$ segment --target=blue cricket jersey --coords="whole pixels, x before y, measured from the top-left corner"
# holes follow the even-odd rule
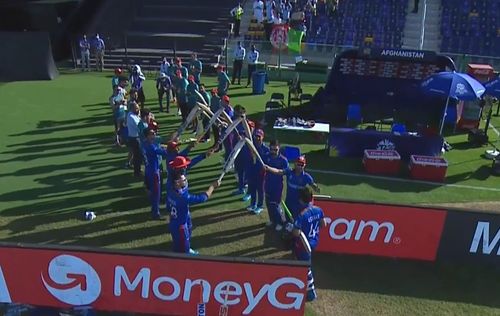
[[[208,200],[208,196],[206,193],[196,194],[190,194],[187,188],[180,193],[175,190],[169,190],[167,196],[168,201],[167,205],[168,211],[170,215],[170,227],[177,227],[185,224],[188,222],[188,218],[190,218],[190,211],[189,207],[190,205],[202,203]]]
[[[308,173],[304,171],[297,175],[293,169],[289,168],[285,170],[284,175],[286,176],[287,182],[287,192],[285,202],[288,207],[293,213],[294,217],[300,210],[301,206],[299,200],[299,191],[303,188],[314,183],[312,176]]]
[[[145,156],[145,165],[146,169],[153,171],[157,171],[160,170],[160,166],[161,160],[157,157],[160,156],[166,157],[168,154],[166,150],[159,145],[155,143],[150,143],[146,141],[143,148]]]
[[[265,179],[265,188],[266,192],[274,192],[278,191],[281,192],[283,188],[283,175],[274,174],[267,171]],[[280,155],[273,157],[270,153],[262,158],[265,163],[269,166],[277,169],[284,170],[289,169],[289,165],[288,161],[284,156]]]
[[[317,246],[319,239],[319,233],[321,221],[324,217],[324,214],[321,208],[315,206],[310,203],[305,209],[300,212],[294,223],[294,227],[301,230],[305,235],[309,242],[312,250]]]

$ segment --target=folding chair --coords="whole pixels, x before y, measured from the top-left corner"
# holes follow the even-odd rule
[[[270,102],[278,102],[284,107],[285,104],[284,101],[285,98],[283,93],[274,93],[271,95]]]

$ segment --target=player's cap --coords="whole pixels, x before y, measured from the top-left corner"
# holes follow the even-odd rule
[[[258,129],[255,131],[255,135],[257,136],[264,137],[264,131],[262,129]]]
[[[299,165],[305,166],[306,164],[306,160],[305,156],[299,156],[296,161],[296,164]]]
[[[249,127],[254,128],[255,128],[255,123],[253,121],[249,120],[247,120],[247,122],[249,126]]]
[[[188,78],[189,81],[194,81],[195,80],[193,75],[189,75]]]
[[[169,163],[169,167],[173,168],[174,169],[178,169],[187,167],[190,163],[192,161],[188,158],[184,156],[178,156],[174,158],[174,160]]]
[[[120,68],[115,68],[114,73],[118,75],[122,74],[122,69]]]
[[[180,144],[179,143],[174,141],[171,141],[167,143],[167,149],[169,150],[173,150],[177,148],[177,146],[178,148]]]
[[[228,103],[230,102],[230,99],[228,95],[224,95],[222,99],[224,101]]]

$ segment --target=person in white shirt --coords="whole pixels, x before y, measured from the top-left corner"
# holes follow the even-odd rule
[[[241,72],[246,53],[246,51],[243,47],[240,41],[239,42],[238,40],[236,49],[234,53],[233,71],[232,78],[232,83],[234,86],[236,78],[238,79],[238,85],[242,84],[241,83]]]
[[[249,53],[247,58],[248,60],[248,74],[247,87],[250,85],[252,78],[253,73],[256,71],[256,66],[258,62],[259,56],[259,52],[256,50],[255,45],[252,45]]]
[[[264,5],[263,1],[259,0],[255,0],[253,4],[253,14],[258,23],[263,23],[264,17],[263,13]]]
[[[141,176],[141,170],[142,156],[140,148],[139,137],[139,130],[138,125],[141,120],[140,117],[140,106],[135,102],[131,104],[127,118],[128,140],[128,145],[133,155],[134,176],[138,177]]]

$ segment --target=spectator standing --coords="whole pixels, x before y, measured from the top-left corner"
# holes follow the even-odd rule
[[[81,55],[81,63],[82,71],[84,71],[86,67],[87,71],[90,71],[90,44],[85,33],[82,38],[79,42],[80,51]]]
[[[255,45],[252,45],[249,53],[248,54],[248,78],[246,88],[250,85],[252,78],[253,73],[255,72],[259,57],[259,53],[256,49]]]
[[[233,18],[233,25],[234,23],[233,33],[234,37],[238,37],[240,36],[239,32],[240,30],[241,18],[244,12],[240,2],[238,5],[231,10],[230,13]]]
[[[275,3],[274,0],[266,0],[265,6],[266,12],[266,19],[267,23],[272,23],[272,22],[274,18]]]
[[[134,102],[129,109],[129,112],[127,117],[128,139],[128,145],[130,146],[133,157],[134,176],[139,177],[141,176],[141,172],[142,154],[140,149],[139,136],[139,132],[138,125],[140,121],[140,106]]]
[[[136,90],[138,94],[138,103],[139,103],[141,107],[143,107],[145,102],[145,95],[143,89],[143,81],[147,79],[146,78],[142,72],[140,66],[136,64],[132,68],[132,72],[130,75],[129,79],[131,86],[131,88]]]
[[[104,60],[105,48],[105,44],[102,38],[100,38],[99,34],[96,34],[95,39],[96,59],[96,70],[102,72],[104,68]]]
[[[195,81],[195,83],[199,85],[201,81],[202,66],[202,62],[198,59],[196,52],[191,55],[190,68],[190,72],[192,76],[193,74]]]
[[[291,13],[293,9],[293,7],[289,0],[285,0],[282,7],[282,14],[283,20],[285,23],[289,23],[291,15]]]
[[[169,113],[170,103],[171,96],[170,98],[170,96],[172,88],[172,82],[169,76],[165,73],[161,72],[159,77],[156,82],[156,86],[158,93],[159,107],[159,111],[163,113],[163,96],[166,95],[166,113]]]
[[[241,72],[243,64],[243,60],[245,59],[246,51],[244,47],[242,45],[240,41],[238,41],[237,44],[234,54],[233,69],[232,81],[230,83],[235,84],[236,77],[238,80],[238,85],[242,84],[241,83]]]
[[[264,19],[264,4],[262,0],[255,0],[253,4],[253,14],[258,23],[263,23]]]
[[[217,79],[218,83],[217,92],[219,97],[222,97],[226,95],[229,88],[230,82],[229,78],[222,65],[217,66]]]

